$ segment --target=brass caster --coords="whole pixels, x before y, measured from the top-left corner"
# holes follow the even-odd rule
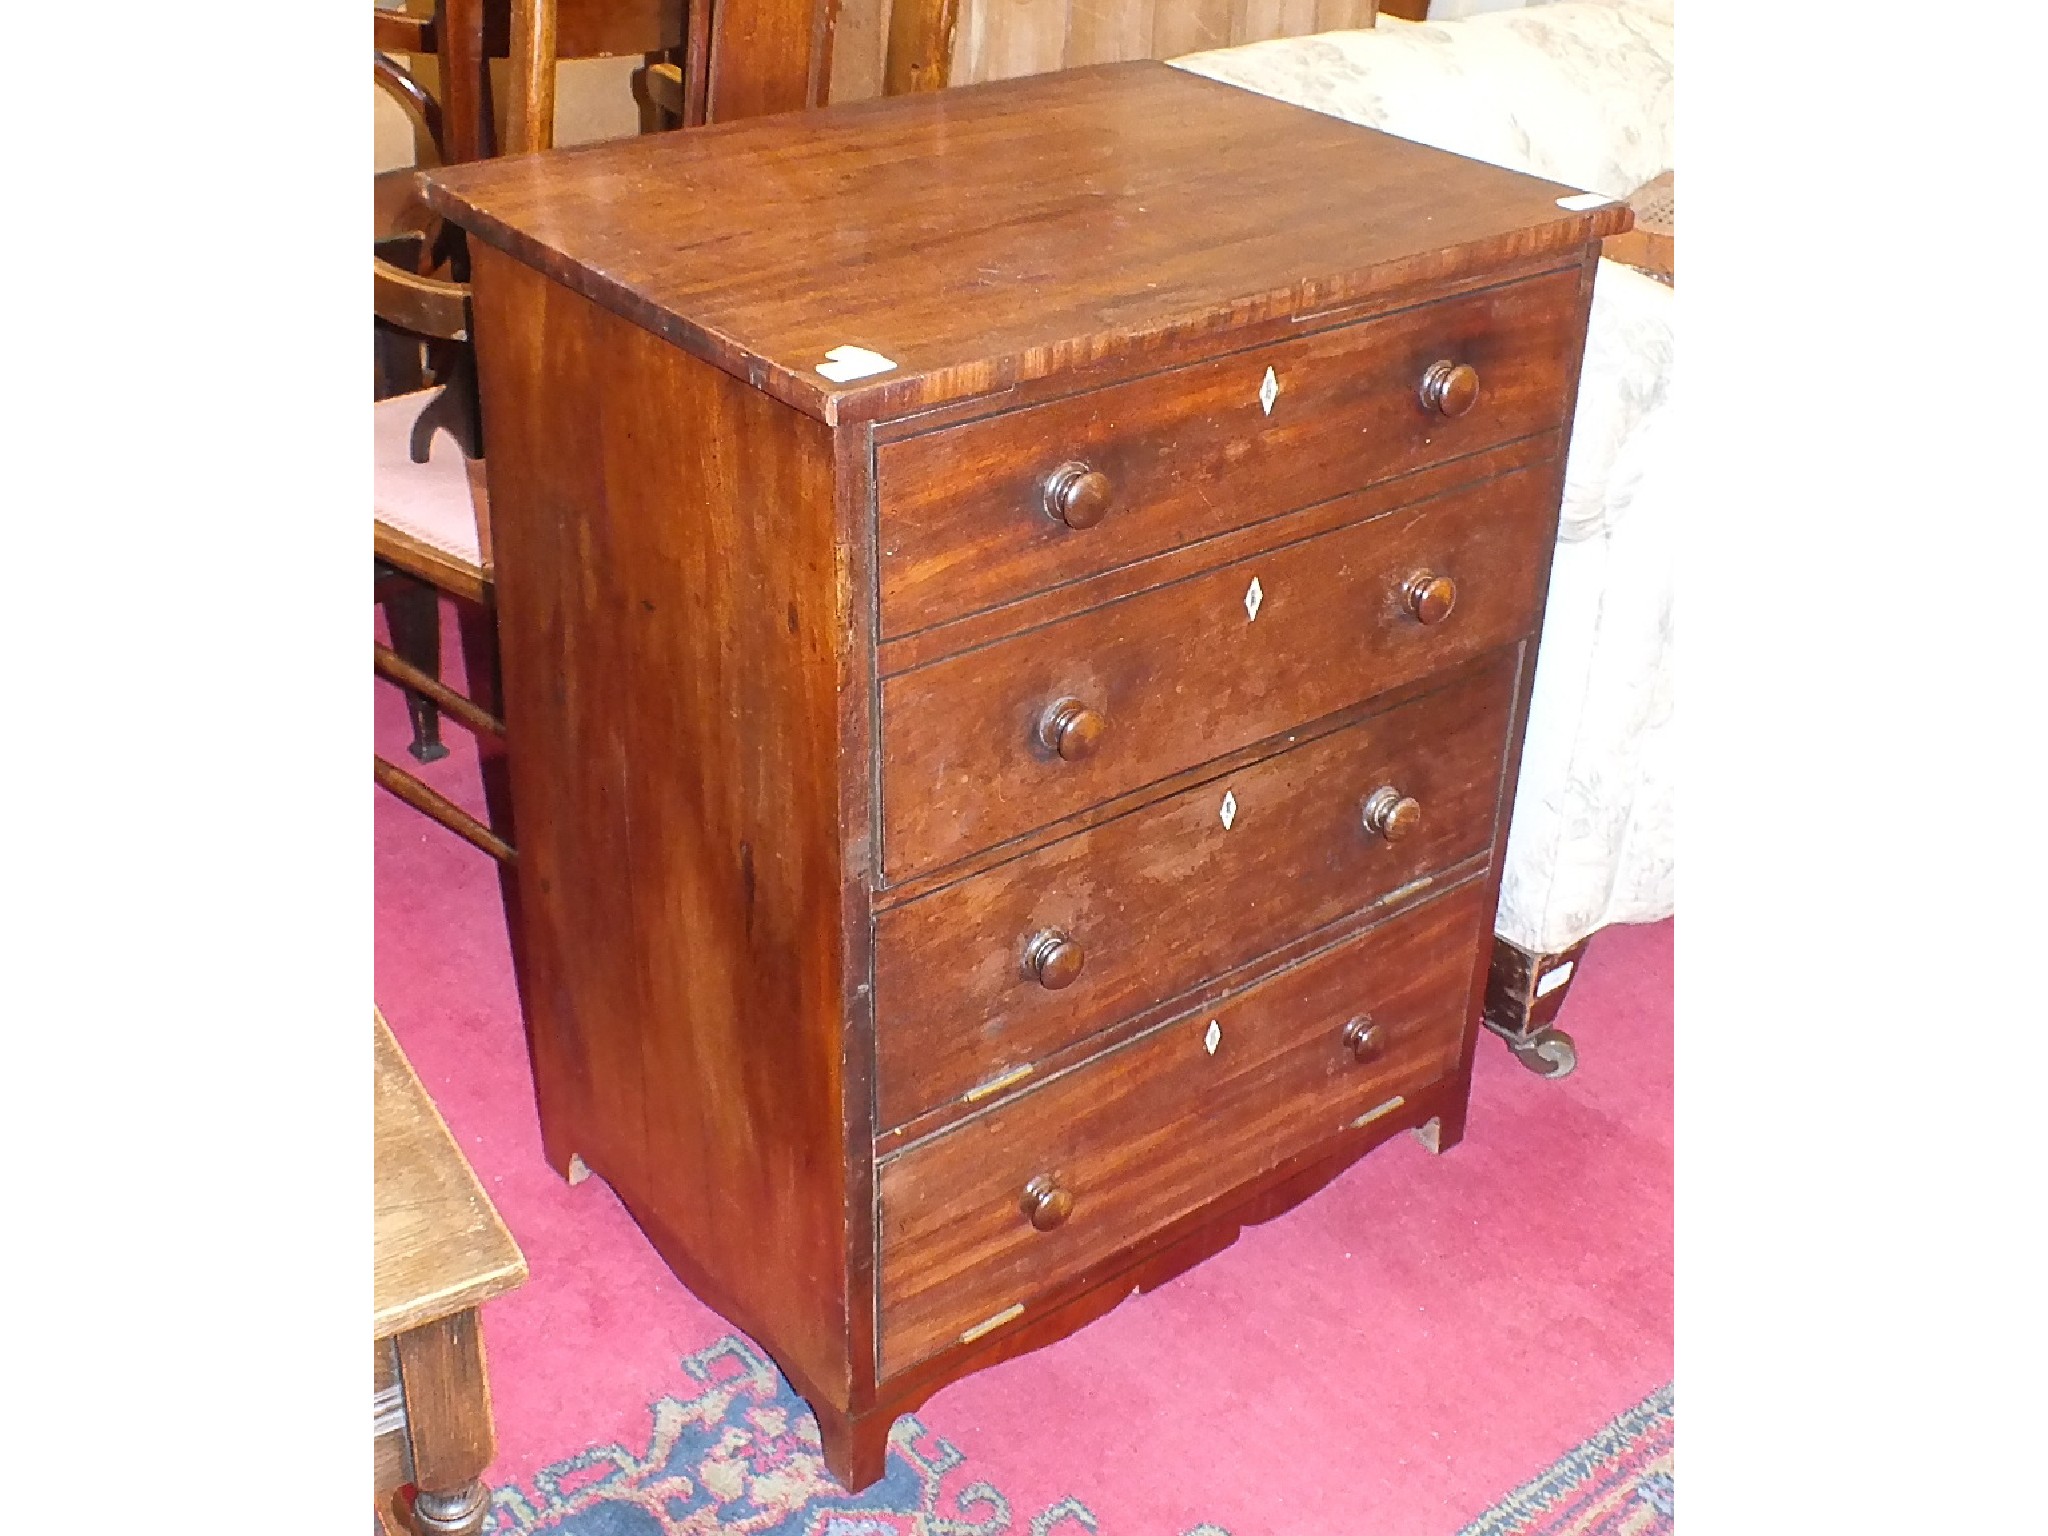
[[[1509,1041],[1510,1047],[1521,1064],[1544,1078],[1557,1079],[1569,1075],[1577,1065],[1576,1047],[1570,1036],[1557,1029],[1546,1029],[1524,1042]]]

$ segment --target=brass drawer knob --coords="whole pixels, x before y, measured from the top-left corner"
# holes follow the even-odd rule
[[[1044,486],[1043,505],[1048,516],[1076,530],[1092,528],[1105,516],[1110,504],[1110,483],[1106,475],[1079,462],[1069,462],[1061,465],[1048,476]]]
[[[1471,365],[1443,359],[1433,363],[1425,370],[1420,387],[1420,396],[1425,408],[1454,419],[1468,413],[1478,402],[1480,391],[1478,372]]]
[[[1418,800],[1403,795],[1391,786],[1382,786],[1371,793],[1363,802],[1362,819],[1366,829],[1383,837],[1390,843],[1398,841],[1414,832],[1420,825],[1422,813]]]
[[[1064,1223],[1072,1212],[1073,1196],[1048,1176],[1035,1176],[1025,1187],[1020,1207],[1035,1229],[1050,1232]]]
[[[1385,1043],[1385,1030],[1368,1017],[1360,1016],[1349,1021],[1345,1027],[1342,1038],[1346,1048],[1357,1062],[1367,1063],[1382,1055]]]
[[[1046,929],[1033,936],[1026,948],[1025,965],[1027,973],[1047,990],[1060,990],[1072,984],[1080,976],[1085,960],[1084,951],[1078,943],[1057,930]]]
[[[1041,744],[1064,760],[1077,761],[1092,755],[1107,731],[1109,722],[1101,712],[1071,697],[1060,699],[1047,708],[1040,720],[1038,733]]]
[[[1456,584],[1451,578],[1427,571],[1412,574],[1403,585],[1402,594],[1405,605],[1410,614],[1423,625],[1433,625],[1441,622],[1451,614],[1457,598]]]

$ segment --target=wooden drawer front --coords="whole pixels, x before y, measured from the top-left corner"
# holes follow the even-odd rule
[[[894,637],[1560,424],[1582,305],[1576,269],[1426,306],[877,447],[881,633]],[[1046,511],[1047,479],[1067,463],[1081,465],[1107,478],[1107,509],[1092,527],[1071,528]],[[1439,359],[1471,365],[1479,377],[1478,403],[1454,419],[1424,406],[1418,386]],[[1268,367],[1278,391],[1268,415],[1259,396]]]
[[[996,1083],[1006,1084],[1055,1051],[1427,875],[1485,851],[1491,842],[1518,654],[1508,649],[1442,690],[1081,833],[877,917],[876,965],[879,1111],[884,1129]],[[1398,828],[1395,841],[1365,827],[1361,807],[1385,786],[1420,806],[1420,826]]]
[[[1193,1210],[1450,1073],[1459,1058],[1473,974],[1488,918],[1485,882],[1476,880],[1252,987],[1188,1014],[882,1164],[880,1179],[880,1292],[883,1371],[893,1374],[988,1324]],[[1021,1204],[1035,1179],[1071,1197],[1071,1214],[1049,1232],[1036,1228]],[[1378,1029],[1373,1059],[1361,1064],[1345,1040],[1347,1025],[1363,1016]]]
[[[882,689],[884,867],[892,881],[937,866],[1505,644],[1531,629],[1550,556],[1552,469],[1547,464],[1236,562],[885,680]],[[1107,726],[1090,756],[1067,759],[1045,745],[1048,722],[1069,699]],[[1457,591],[1449,616],[1426,625],[1411,614],[1404,593],[1420,572],[1450,577]]]

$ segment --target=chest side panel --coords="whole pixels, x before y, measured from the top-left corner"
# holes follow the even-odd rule
[[[475,289],[512,778],[529,1029],[550,1150],[576,1153],[607,1179],[679,1274],[758,1337],[806,1388],[844,1399],[847,1379],[839,686],[846,599],[839,570],[829,430],[505,256],[478,249]]]

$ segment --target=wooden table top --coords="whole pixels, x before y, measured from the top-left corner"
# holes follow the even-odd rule
[[[435,170],[425,176],[426,201],[482,239],[804,411],[832,423],[943,403],[1100,359],[1146,355],[1188,338],[1328,310],[1416,284],[1448,282],[1510,262],[1560,257],[1629,223],[1619,205],[1569,212],[1556,199],[1570,191],[1148,61],[1084,69]],[[870,378],[835,383],[815,370],[842,345],[878,353],[894,366]]]
[[[374,1337],[383,1338],[467,1309],[516,1287],[528,1277],[526,1262],[379,1013],[375,1018],[375,1166]]]

